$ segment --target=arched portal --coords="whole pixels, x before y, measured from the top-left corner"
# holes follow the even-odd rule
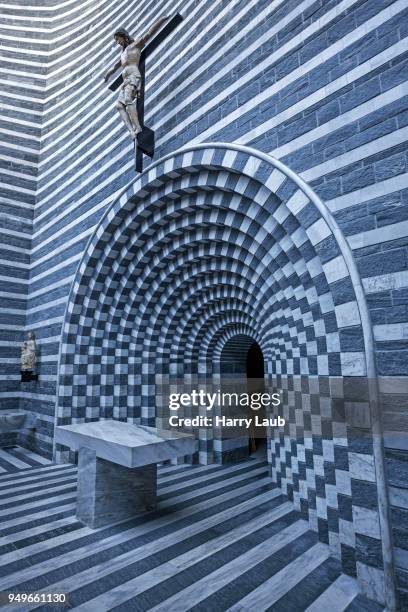
[[[376,377],[371,325],[360,279],[349,247],[331,215],[309,186],[280,162],[251,148],[230,144],[212,143],[187,147],[155,163],[126,189],[104,216],[89,243],[74,280],[66,313],[60,354],[56,424],[108,417],[160,426],[164,415],[159,389],[177,378],[192,386],[215,375],[213,369],[227,340],[242,333],[258,343],[265,361],[265,384],[282,391],[282,411],[287,422],[284,429],[275,432],[270,445],[271,476],[342,560],[346,572],[360,572],[362,582],[369,579],[371,569],[365,569],[364,550],[359,557],[356,537],[359,497],[353,495],[349,467],[354,451],[349,442],[356,430],[352,412],[346,410],[358,379],[360,387],[359,415],[371,422],[374,434],[380,432],[376,385],[367,383]],[[372,509],[380,523],[385,577],[390,582],[391,569],[388,511],[381,443],[375,435],[371,445],[378,483],[365,483],[379,503]],[[217,451],[211,433],[205,432],[198,442],[195,460],[212,461]],[[68,448],[56,447],[56,456],[61,462],[73,457]]]

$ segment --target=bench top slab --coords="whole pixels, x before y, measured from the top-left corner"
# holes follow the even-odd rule
[[[36,415],[29,411],[21,409],[7,409],[3,410],[0,410],[0,432],[11,432],[18,431],[22,429],[31,429],[35,427],[37,419]]]
[[[56,442],[77,450],[81,447],[86,447],[95,451],[97,457],[131,468],[139,467],[194,453],[195,449],[195,439],[192,435],[149,427],[113,420],[103,420],[95,422],[83,423],[56,427]]]

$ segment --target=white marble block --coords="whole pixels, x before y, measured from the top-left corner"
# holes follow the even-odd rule
[[[83,423],[56,427],[56,442],[77,450],[82,446],[96,451],[96,457],[127,467],[139,467],[172,459],[178,457],[195,453],[195,438],[191,435],[168,430],[164,430],[112,420],[104,420],[95,422]]]
[[[127,519],[156,506],[157,484],[157,463],[182,456],[194,454],[195,450],[195,438],[191,435],[110,420],[56,427],[56,441],[71,448],[79,451],[77,519],[93,529]]]

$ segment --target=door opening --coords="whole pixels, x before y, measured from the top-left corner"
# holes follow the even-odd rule
[[[262,351],[258,343],[254,341],[248,350],[246,358],[246,369],[248,393],[265,393],[265,388],[264,375],[265,371],[264,367],[264,359]],[[249,440],[249,452],[251,456],[260,456],[265,457],[267,454],[267,432],[266,427],[252,427],[250,431]],[[261,406],[252,416],[257,416],[260,421],[267,417],[265,406]]]

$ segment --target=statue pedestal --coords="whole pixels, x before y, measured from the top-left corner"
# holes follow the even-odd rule
[[[25,382],[38,381],[38,374],[35,374],[33,371],[29,370],[21,370],[21,382]]]

